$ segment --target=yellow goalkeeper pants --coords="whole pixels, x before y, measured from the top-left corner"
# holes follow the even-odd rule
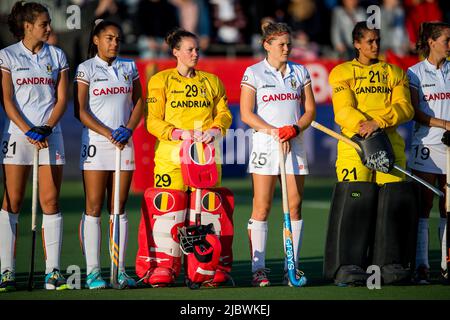
[[[336,173],[338,181],[354,181],[375,182],[381,185],[387,183],[404,181],[405,179],[404,174],[394,169],[389,173],[378,172],[370,169],[364,166],[358,154],[354,148],[344,142],[339,141],[337,147]],[[395,130],[386,134],[391,142],[395,157],[395,164],[404,169],[406,165],[405,147],[405,143],[403,139]]]

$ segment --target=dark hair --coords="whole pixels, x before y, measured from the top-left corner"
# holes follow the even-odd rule
[[[368,26],[366,21],[361,21],[356,23],[354,27],[352,32],[352,36],[353,44],[357,41],[360,41],[364,36],[367,31],[373,31],[377,33],[379,36],[380,30],[376,28],[372,28]],[[355,47],[355,55],[357,59],[359,56],[359,52]]]
[[[44,5],[35,2],[31,2],[17,1],[13,6],[11,12],[8,16],[8,20],[7,20],[10,32],[19,40],[23,39],[25,35],[24,27],[24,23],[27,22],[33,24],[36,20],[38,15],[45,13],[49,14],[48,9]]]
[[[435,40],[440,37],[444,29],[450,28],[450,24],[442,22],[425,22],[421,24],[419,32],[419,37],[416,44],[416,49],[423,57],[428,57],[430,53],[430,48],[428,42],[429,39]]]
[[[263,23],[261,26],[262,34],[262,38],[261,40],[262,44],[267,41],[269,44],[273,39],[273,38],[277,36],[282,34],[286,34],[286,33],[290,35],[293,33],[292,32],[289,26],[285,23],[268,21],[268,22]]]
[[[193,38],[197,40],[198,38],[195,34],[183,29],[179,28],[176,29],[168,33],[165,39],[166,42],[169,46],[171,50],[180,48],[180,44],[183,38],[188,37]]]
[[[98,48],[95,44],[93,40],[95,35],[96,36],[97,36],[108,27],[111,26],[116,27],[119,31],[120,35],[122,35],[123,34],[121,26],[115,22],[106,20],[96,19],[98,20],[95,20],[91,31],[89,39],[88,54],[88,59],[94,57],[98,52]]]

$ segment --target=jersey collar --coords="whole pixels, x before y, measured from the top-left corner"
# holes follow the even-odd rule
[[[382,60],[378,59],[379,60],[375,63],[369,65],[365,65],[361,63],[355,58],[353,58],[352,63],[356,64],[364,68],[369,68],[376,65],[381,64],[379,63],[383,62]]]
[[[434,65],[426,58],[427,59],[424,59],[426,67],[434,71],[438,70],[435,65]],[[441,70],[444,72],[446,72],[448,68],[450,63],[449,60],[445,60],[441,67]]]
[[[267,58],[264,59],[264,64],[272,73],[276,74],[280,73],[276,68],[270,65],[270,64],[267,60]],[[291,69],[289,61],[286,64],[286,69],[284,77],[285,78],[290,75],[291,71]]]
[[[96,62],[97,63],[101,65],[101,66],[106,67],[106,68],[111,67],[116,65],[118,60],[118,57],[116,57],[116,58],[112,63],[110,67],[108,64],[108,62],[107,62],[102,59],[97,55],[96,54],[94,58]]]
[[[22,39],[20,42],[19,40],[19,45],[22,49],[24,53],[32,58],[34,57],[39,59],[44,57],[47,53],[48,48],[48,44],[46,43],[44,43],[41,49],[35,54],[31,51],[24,45]]]

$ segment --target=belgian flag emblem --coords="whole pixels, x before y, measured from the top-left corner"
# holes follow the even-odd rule
[[[194,163],[201,164],[199,165],[204,165],[210,162],[212,157],[212,154],[211,149],[208,145],[204,145],[204,144],[200,142],[196,142],[191,145],[190,150],[190,157]]]
[[[175,200],[173,196],[173,195],[168,192],[159,192],[155,197],[153,202],[156,209],[161,212],[167,212],[172,211],[173,208],[175,204]]]
[[[218,193],[212,192],[208,192],[203,196],[202,201],[202,206],[205,211],[214,212],[218,210],[221,205],[222,201],[222,199]]]

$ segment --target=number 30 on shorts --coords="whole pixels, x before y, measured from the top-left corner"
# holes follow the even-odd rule
[[[82,158],[90,157],[91,158],[95,156],[97,150],[95,145],[91,145],[87,146],[88,145],[83,144],[82,149],[82,155],[81,153]]]
[[[157,174],[155,176],[156,184],[155,182],[156,187],[169,187],[171,184],[171,179],[170,175],[166,174],[161,174],[163,175]]]

